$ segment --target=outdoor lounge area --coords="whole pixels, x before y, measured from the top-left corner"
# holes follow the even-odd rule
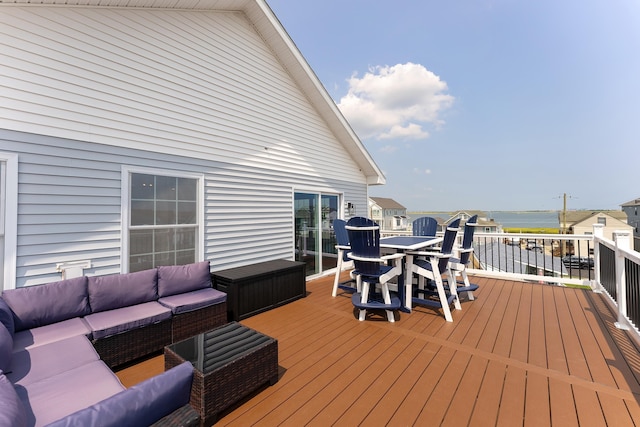
[[[359,322],[349,294],[339,292],[335,298],[331,297],[333,275],[307,282],[307,297],[243,320],[242,324],[278,340],[279,380],[273,385],[264,387],[221,414],[216,425],[226,426],[269,425],[386,425],[557,426],[630,426],[640,424],[640,358],[637,346],[628,333],[614,327],[616,319],[602,295],[589,290],[488,278],[471,277],[472,282],[480,285],[473,301],[462,300],[462,310],[453,311],[454,322],[446,322],[441,312],[419,306],[410,313],[395,312],[395,323],[389,323],[383,315]],[[164,370],[162,355],[116,372],[126,387]]]

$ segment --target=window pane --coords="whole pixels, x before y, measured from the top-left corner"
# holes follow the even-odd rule
[[[155,267],[160,266],[175,265],[175,253],[173,252],[169,252],[165,253],[157,253],[155,256],[155,260],[154,265]]]
[[[176,250],[180,250],[191,249],[195,248],[196,244],[196,228],[189,228],[185,229],[176,229],[176,235],[175,246]]]
[[[197,181],[194,179],[178,178],[178,200],[185,201],[197,201]]]
[[[196,224],[197,220],[197,202],[178,202],[177,224]]]
[[[176,225],[176,202],[158,201],[156,204],[156,225]]]
[[[175,250],[175,246],[174,229],[157,229],[153,231],[154,239],[154,252],[166,252]]]
[[[154,176],[150,175],[140,174],[131,174],[131,199],[154,199]]]
[[[155,267],[153,263],[153,255],[150,254],[145,256],[131,256],[129,262],[129,271],[132,272],[141,271],[151,269]]]
[[[181,265],[190,264],[195,262],[195,251],[193,250],[189,250],[187,251],[180,251],[176,253],[176,265]]]
[[[131,226],[146,225],[154,225],[154,201],[131,201]]]
[[[129,233],[129,271],[138,271],[164,265],[186,264],[195,262],[197,256],[198,232],[197,222],[199,205],[198,180],[194,179],[140,174],[131,174],[130,210],[131,226]],[[187,228],[178,227],[178,224],[193,225]],[[138,226],[145,226],[152,229],[140,230]]]
[[[153,230],[136,230],[130,232],[129,249],[131,255],[146,254],[151,254],[153,251]]]
[[[156,176],[156,199],[161,200],[177,200],[177,178],[173,177]]]

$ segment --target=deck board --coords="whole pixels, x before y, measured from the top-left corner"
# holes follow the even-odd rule
[[[307,282],[308,297],[244,320],[243,324],[278,339],[280,374],[278,383],[260,390],[221,415],[218,426],[274,425],[309,426],[348,425],[546,426],[607,425],[640,425],[640,353],[629,333],[615,328],[615,319],[602,295],[585,290],[484,278],[472,278],[480,287],[473,301],[463,300],[461,311],[453,310],[454,323],[445,322],[442,311],[418,307],[411,313],[396,313],[396,323],[387,322],[383,313],[370,316],[363,322],[358,321],[347,293],[331,298],[332,276]],[[118,372],[123,384],[129,386],[163,370],[162,356]]]

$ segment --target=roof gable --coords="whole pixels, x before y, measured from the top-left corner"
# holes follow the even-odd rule
[[[50,0],[45,3],[28,4],[28,8],[49,7],[54,6],[66,8],[115,8],[136,9],[148,11],[167,10],[233,12],[240,12],[244,14],[252,27],[268,47],[271,53],[283,67],[304,95],[312,107],[326,124],[331,133],[349,155],[359,171],[364,177],[367,184],[384,184],[385,180],[384,176],[362,143],[354,132],[304,58],[264,0],[94,0]],[[20,0],[1,1],[3,5],[16,6],[25,6],[25,2]]]

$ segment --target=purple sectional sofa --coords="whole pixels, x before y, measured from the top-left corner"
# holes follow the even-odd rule
[[[129,274],[75,278],[53,283],[4,291],[0,297],[0,425],[37,426],[53,424],[57,426],[90,425],[182,425],[186,422],[197,422],[197,416],[188,405],[193,370],[190,364],[173,369],[126,390],[111,369],[115,367],[160,350],[166,345],[226,323],[226,294],[212,288],[208,261],[184,266],[168,266]]]

